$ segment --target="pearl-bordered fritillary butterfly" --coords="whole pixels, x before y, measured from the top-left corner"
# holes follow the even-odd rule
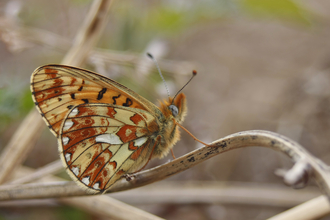
[[[161,158],[169,153],[173,146],[179,139],[178,123],[183,121],[187,111],[185,94],[181,93],[176,96],[174,101],[171,97],[163,102],[159,108],[152,103],[126,87],[106,77],[90,71],[74,67],[62,65],[46,65],[36,69],[31,76],[31,86],[32,96],[36,106],[51,131],[58,139],[59,153],[65,167],[70,176],[83,188],[95,193],[106,191],[125,174],[134,172],[142,168],[153,158]]]

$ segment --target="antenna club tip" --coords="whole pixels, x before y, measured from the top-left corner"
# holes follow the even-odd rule
[[[195,70],[192,71],[193,76],[196,76],[197,75],[197,71]]]
[[[154,59],[154,58],[151,54],[147,52],[148,53],[146,53],[149,58]]]

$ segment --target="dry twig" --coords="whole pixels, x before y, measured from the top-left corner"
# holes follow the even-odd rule
[[[302,190],[293,190],[282,185],[254,183],[211,181],[163,181],[133,190],[124,191],[111,194],[111,197],[132,205],[143,205],[154,204],[163,205],[167,204],[176,205],[199,204],[227,204],[246,205],[265,206],[289,208],[293,207],[312,199],[320,195],[319,190],[315,187]],[[36,200],[20,200],[4,201],[0,202],[0,207],[9,206],[17,206],[24,205],[35,206],[42,205],[44,200],[48,201],[48,205],[52,205],[57,204],[56,199],[34,199]],[[52,181],[49,177],[43,181]],[[27,202],[31,201],[31,205]]]
[[[211,146],[207,146],[194,151],[163,165],[135,174],[133,180],[128,182],[124,180],[116,183],[109,191],[109,193],[138,187],[152,183],[166,178],[190,168],[214,156],[227,151],[238,148],[252,146],[258,146],[267,147],[284,153],[291,158],[294,163],[303,160],[310,166],[311,172],[322,190],[329,196],[330,177],[328,167],[309,153],[297,143],[287,138],[276,133],[265,131],[247,131],[234,134],[213,142]],[[58,182],[56,183],[36,183],[17,186],[3,186],[0,190],[0,200],[26,199],[45,198],[69,196],[82,196],[87,194],[82,190],[73,182]],[[322,207],[327,207],[323,205]]]
[[[300,205],[281,213],[270,218],[267,220],[286,220],[299,219],[303,220],[318,219],[325,216],[329,214],[330,210],[329,199],[325,196],[319,196]]]
[[[212,143],[211,146],[205,146],[163,165],[135,174],[133,180],[129,182],[123,181],[116,183],[109,191],[109,193],[119,191],[135,188],[161,180],[190,168],[210,158],[219,154],[233,149],[251,146],[258,146],[267,147],[284,153],[290,157],[294,163],[303,159],[310,165],[315,178],[325,193],[329,196],[330,181],[328,167],[309,153],[297,143],[287,138],[276,133],[265,131],[247,131],[234,134],[218,140]],[[6,186],[7,190],[1,189],[0,192],[0,200],[16,199],[39,198],[44,198],[68,196],[81,196],[87,194],[72,182],[65,182],[63,183],[49,183],[45,185],[37,183],[33,184],[27,184],[20,187],[20,189],[25,188],[24,192],[20,191],[20,195],[15,194],[15,187]],[[53,188],[49,192],[47,188]],[[62,189],[60,192],[58,186]]]
[[[47,31],[32,27],[25,27],[18,23],[8,22],[4,19],[0,19],[0,37],[5,44],[7,44],[9,49],[13,48],[14,52],[24,50],[27,46],[40,45],[52,48],[50,49],[65,52],[72,46],[70,41],[57,34]],[[149,63],[141,62],[141,54],[130,52],[114,51],[105,49],[93,48],[89,54],[89,59],[85,60],[89,63],[93,64],[101,62],[125,66],[133,66],[139,68],[145,68],[149,67]],[[190,75],[192,69],[196,69],[196,64],[188,61],[179,61],[164,59],[158,59],[163,71],[174,76],[183,75]],[[156,70],[155,66],[153,64],[151,69]]]
[[[14,134],[9,143],[5,148],[0,157],[0,167],[3,167],[0,171],[0,183],[4,183],[10,174],[15,169],[17,165],[24,161],[24,160],[34,145],[40,134],[40,130],[44,125],[43,121],[34,108],[29,114],[20,126],[16,133]],[[106,23],[112,1],[110,0],[95,0],[87,17],[82,27],[77,35],[73,45],[61,63],[65,64],[80,66],[88,55],[88,53],[96,42],[100,34]]]
[[[0,171],[0,183],[4,183],[9,176],[26,157],[34,145],[40,134],[40,130],[44,125],[43,121],[34,108],[29,114],[6,147],[0,158],[0,165],[2,168]],[[86,18],[82,27],[76,36],[75,42],[61,63],[65,64],[79,66],[83,63],[93,46],[97,41],[107,21],[112,0],[94,0],[90,11]],[[96,212],[100,215],[105,215],[112,218],[121,219],[127,219],[128,215],[135,216],[139,216],[143,219],[159,219],[159,218],[150,214],[109,198],[105,198],[101,196],[86,200],[68,199],[62,199],[63,202],[69,201],[72,205],[83,208],[87,210]],[[104,209],[97,209],[96,204],[102,204],[108,207]],[[116,212],[109,212],[110,207],[116,208]],[[87,206],[93,209],[87,209],[86,206]]]

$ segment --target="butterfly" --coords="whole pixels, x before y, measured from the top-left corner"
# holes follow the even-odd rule
[[[57,137],[60,157],[69,175],[83,188],[92,193],[103,193],[126,174],[142,170],[151,158],[161,158],[167,155],[174,145],[180,138],[178,126],[184,120],[187,110],[185,94],[180,93],[176,96],[163,101],[159,108],[155,105],[135,92],[113,80],[93,72],[75,67],[62,65],[45,65],[36,69],[31,76],[31,89],[34,102],[36,106],[51,132]]]

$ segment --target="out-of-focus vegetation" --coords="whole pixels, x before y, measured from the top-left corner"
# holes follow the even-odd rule
[[[106,34],[102,38],[100,47],[114,50],[142,52],[149,41],[157,37],[161,38],[172,39],[195,26],[206,24],[209,22],[217,22],[236,15],[246,13],[260,16],[260,19],[270,16],[281,19],[286,19],[311,24],[311,12],[297,1],[283,0],[272,1],[270,0],[253,0],[235,1],[223,0],[221,1],[161,1],[156,3],[145,1],[132,2],[124,1],[119,1],[114,4],[111,17],[109,24],[110,28],[106,30]],[[38,1],[4,1],[1,3],[2,7],[2,16],[15,12],[15,10],[19,10],[17,18],[21,24],[33,27],[45,28],[49,30],[55,27],[61,32],[65,34],[74,35],[75,32],[65,25],[65,19],[70,19],[70,10],[79,15],[80,9],[83,13],[87,12],[90,1],[84,0],[76,0],[72,1],[59,1],[59,3],[55,3],[55,7],[62,8],[54,13],[49,13],[52,9],[51,2],[38,4]],[[26,114],[33,106],[31,100],[28,87],[29,80],[22,81],[12,78],[10,85],[3,85],[0,89],[0,116],[2,123],[1,127],[6,127],[8,123],[16,119],[20,120],[22,115]],[[76,30],[81,25],[71,18],[69,26],[74,26]],[[1,75],[10,78],[10,69],[4,68]],[[45,54],[41,55],[35,54],[37,60],[40,61]],[[60,58],[57,55],[53,62],[58,62]],[[49,57],[46,62],[51,62]],[[55,54],[49,54],[51,58]],[[25,74],[30,73],[27,69]],[[1,81],[5,79],[0,76]],[[3,66],[6,66],[3,60]]]
[[[243,0],[242,3],[243,8],[248,12],[253,15],[257,15],[267,17],[271,17],[281,19],[284,21],[293,20],[291,21],[299,22],[306,25],[310,25],[312,21],[311,20],[312,14],[310,10],[302,5],[298,1],[284,0],[273,1],[271,0]]]
[[[0,89],[0,120],[1,122],[0,127],[0,131],[3,131],[12,121],[16,121],[21,119],[29,110],[31,110],[34,105],[31,97],[31,93],[29,87],[27,87],[25,82],[17,82],[14,84],[8,85]]]

